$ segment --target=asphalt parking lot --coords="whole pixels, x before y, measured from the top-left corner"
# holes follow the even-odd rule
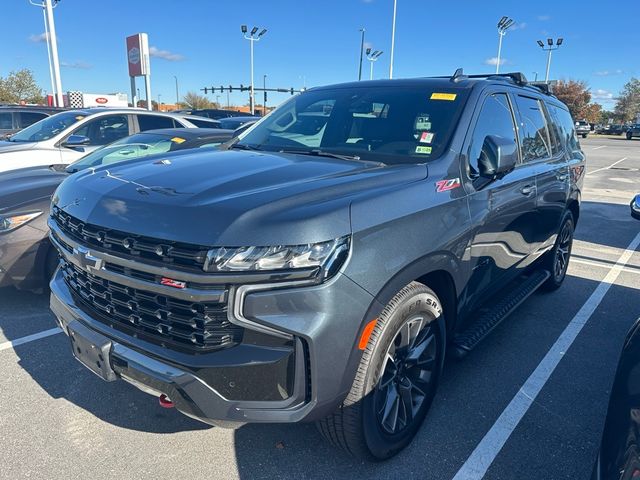
[[[634,320],[640,316],[640,252],[637,246],[640,223],[629,216],[629,200],[640,191],[640,140],[594,136],[581,141],[588,163],[582,207],[568,278],[556,293],[536,293],[464,360],[447,362],[442,383],[428,418],[411,446],[392,460],[378,464],[359,463],[324,443],[313,425],[248,425],[233,431],[210,427],[159,406],[156,399],[121,382],[105,384],[73,359],[65,336],[51,330],[56,326],[48,308],[48,296],[0,289],[0,478],[211,478],[215,479],[302,478],[419,478],[426,479],[477,478],[477,469],[487,467],[485,479],[589,479],[600,440],[610,387],[624,336]],[[567,340],[567,327],[577,335],[573,342]]]

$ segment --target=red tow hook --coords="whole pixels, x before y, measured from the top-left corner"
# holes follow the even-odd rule
[[[161,407],[169,409],[169,408],[173,408],[175,405],[169,398],[166,394],[161,394],[159,398],[159,403]]]

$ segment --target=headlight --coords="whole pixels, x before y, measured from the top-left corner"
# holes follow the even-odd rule
[[[34,212],[26,213],[10,215],[0,215],[0,233],[9,231],[14,230],[23,225],[42,214],[42,211],[36,211]]]
[[[280,245],[274,246],[220,247],[209,250],[204,268],[208,272],[236,272],[293,270],[315,268],[322,268],[325,272],[325,277],[333,274],[342,264],[346,258],[349,248],[349,237],[344,237],[334,240],[311,244],[288,246]]]

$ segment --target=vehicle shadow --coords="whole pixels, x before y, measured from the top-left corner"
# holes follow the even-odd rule
[[[67,336],[61,333],[13,347],[17,362],[52,399],[64,399],[89,412],[104,421],[121,428],[152,433],[171,433],[206,429],[211,427],[182,415],[174,409],[168,410],[159,406],[157,399],[121,381],[110,383],[104,382],[73,358]],[[9,289],[0,289],[0,331],[7,340],[13,340],[56,327],[54,320],[48,309],[48,294],[36,294]],[[5,351],[1,355],[12,355]]]

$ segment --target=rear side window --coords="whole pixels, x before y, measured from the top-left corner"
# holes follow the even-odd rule
[[[522,157],[523,162],[527,162],[550,157],[551,152],[549,136],[543,110],[540,101],[534,98],[517,95],[515,97],[520,115],[520,127],[519,131],[520,137]]]
[[[191,118],[187,118],[188,121],[194,125],[199,128],[220,128],[220,123],[210,119],[208,120]]]
[[[10,112],[0,112],[0,129],[5,129],[10,130],[13,128],[12,123],[12,113]]]
[[[563,134],[560,126],[557,120],[552,116],[548,105],[544,103],[544,113],[548,128],[550,139],[550,143],[552,154],[555,156],[563,151],[562,142]]]
[[[558,125],[560,132],[560,141],[562,146],[569,152],[576,151],[580,149],[579,143],[576,135],[574,123],[568,110],[554,105],[548,105],[549,111],[552,117]]]
[[[492,94],[485,99],[475,127],[469,152],[468,172],[469,178],[476,178],[479,174],[479,164],[483,155],[483,147],[486,136],[491,135],[510,140],[517,144],[515,125],[514,125],[512,112],[506,94]]]
[[[47,115],[43,113],[35,112],[19,112],[19,128],[24,128],[33,124],[47,117]]]
[[[76,135],[87,136],[90,140],[90,145],[95,146],[106,145],[129,135],[128,115],[106,115],[89,121],[72,133]]]
[[[177,125],[172,118],[160,116],[150,115],[138,115],[138,120],[140,131],[144,131],[156,129],[173,128],[180,127],[183,125]]]

